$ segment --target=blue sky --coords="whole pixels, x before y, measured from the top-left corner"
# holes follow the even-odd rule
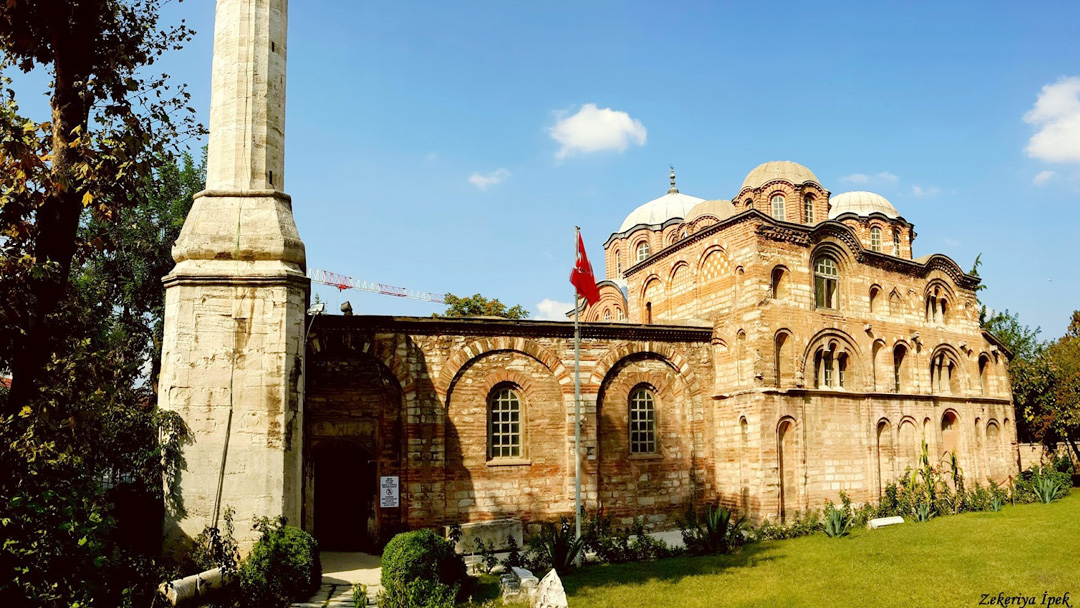
[[[286,180],[310,266],[419,290],[493,296],[539,313],[542,300],[572,301],[573,225],[580,225],[595,267],[600,268],[601,244],[633,208],[666,192],[668,164],[675,164],[680,191],[703,198],[731,198],[751,168],[768,160],[792,160],[808,166],[833,193],[862,189],[883,193],[916,228],[915,255],[944,252],[966,269],[983,253],[984,303],[996,309],[1010,308],[1049,338],[1063,333],[1070,312],[1080,306],[1075,250],[1080,232],[1080,57],[1080,2],[934,2],[574,3],[441,3],[293,0],[290,10]],[[199,33],[187,49],[167,59],[167,72],[189,83],[200,118],[208,123],[213,1],[191,0],[168,7],[169,17],[183,15]],[[317,289],[332,307],[349,298],[358,314],[429,315],[441,306],[363,293]]]

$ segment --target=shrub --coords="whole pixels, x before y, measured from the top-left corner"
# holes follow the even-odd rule
[[[384,600],[380,600],[380,605],[392,608],[412,608],[416,606],[438,606],[439,604],[422,604],[400,603],[409,601],[420,591],[429,592],[438,597],[446,590],[450,590],[454,596],[466,577],[466,569],[462,558],[456,553],[452,544],[427,528],[397,535],[388,542],[383,552],[381,581],[385,591]]]
[[[514,567],[522,567],[523,563],[523,560],[520,549],[514,534],[508,534],[507,539],[507,556],[502,562],[503,566],[508,570]]]
[[[403,583],[384,588],[379,594],[377,600],[380,608],[454,608],[456,600],[457,588],[446,585],[437,581],[422,579],[415,579]]]
[[[1012,496],[1013,502],[1026,503],[1041,501],[1042,497],[1039,492],[1039,484],[1045,484],[1045,489],[1051,489],[1056,485],[1060,488],[1058,497],[1068,494],[1071,483],[1071,466],[1066,460],[1064,464],[1057,462],[1044,466],[1036,465],[1022,472],[1014,481]],[[1050,481],[1043,482],[1047,479],[1054,480],[1056,484]]]
[[[274,520],[263,518],[256,522],[254,527],[262,534],[240,568],[240,588],[245,603],[252,606],[285,607],[296,601],[305,599],[317,590],[321,581],[321,568],[317,544],[313,537],[300,529],[286,525],[285,517]]]
[[[789,522],[785,524],[777,524],[767,521],[751,533],[755,541],[789,539],[809,535],[820,531],[822,527],[819,511],[808,511],[804,516],[800,511],[796,511]]]

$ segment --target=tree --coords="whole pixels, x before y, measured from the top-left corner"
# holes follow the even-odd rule
[[[77,253],[96,244],[78,239],[79,227],[87,214],[99,221],[112,221],[121,209],[137,206],[144,191],[142,187],[179,141],[200,130],[187,106],[188,96],[183,87],[170,86],[167,75],[147,75],[164,51],[178,48],[192,36],[186,25],[159,28],[159,9],[164,0],[18,0],[0,4],[0,71],[46,69],[52,78],[48,95],[52,120],[38,124],[21,116],[10,78],[0,81],[5,99],[0,110],[0,232],[5,238],[0,256],[0,287],[8,296],[0,313],[0,365],[13,372],[9,406],[21,411],[42,393],[46,369],[64,341],[63,306],[69,291],[72,262]]]
[[[530,316],[528,311],[518,304],[509,308],[497,299],[488,299],[477,293],[470,297],[459,297],[449,293],[444,297],[447,308],[442,316],[451,317],[464,317],[487,316],[501,317],[509,319],[526,319]]]
[[[1037,327],[1033,329],[1021,323],[1017,313],[1012,313],[1007,309],[1003,312],[996,312],[987,317],[982,324],[983,328],[1002,341],[1012,354],[1015,359],[1029,360],[1037,356],[1044,346],[1037,337],[1041,332],[1041,328]]]
[[[91,220],[80,232],[82,241],[101,243],[101,247],[91,253],[84,267],[77,270],[74,279],[78,291],[90,294],[85,305],[105,308],[103,314],[111,318],[117,330],[132,336],[132,356],[149,365],[150,387],[156,395],[164,320],[164,292],[161,280],[175,265],[170,248],[178,237],[196,194],[205,187],[206,153],[204,149],[201,161],[197,164],[189,152],[183,152],[177,162],[164,162],[151,181],[144,186],[145,198],[140,206],[121,208],[113,221]]]
[[[153,517],[163,498],[161,479],[174,480],[180,464],[179,443],[185,435],[177,417],[157,412],[145,371],[160,293],[160,245],[172,231],[155,208],[156,185],[168,181],[177,145],[200,130],[187,106],[187,93],[150,69],[165,51],[177,48],[192,34],[185,26],[159,28],[159,8],[166,0],[19,0],[0,3],[0,90],[0,294],[0,367],[13,373],[12,390],[0,392],[0,547],[0,606],[146,605],[161,571],[145,554],[161,526]],[[48,92],[52,118],[39,124],[22,116],[13,82],[5,76],[11,69],[47,71],[52,78]],[[37,92],[21,91],[23,100]]]
[[[52,380],[33,405],[52,416],[26,415],[5,416],[0,426],[0,526],[5,542],[0,548],[0,605],[66,605],[79,601],[111,605],[148,603],[162,572],[151,557],[159,551],[163,477],[170,486],[181,466],[180,445],[186,437],[178,416],[156,410],[151,381],[162,324],[164,295],[161,279],[171,268],[170,250],[195,193],[204,183],[202,167],[185,153],[178,164],[166,165],[145,188],[144,206],[119,210],[116,221],[86,221],[80,231],[82,241],[102,243],[75,256],[71,288],[57,315],[64,320],[63,356],[54,356],[45,369]],[[8,396],[0,394],[0,412]]]

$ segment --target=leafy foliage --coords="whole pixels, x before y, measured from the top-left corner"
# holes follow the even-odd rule
[[[500,317],[510,319],[527,319],[530,313],[526,309],[519,305],[508,307],[497,299],[489,299],[479,294],[475,294],[470,297],[460,297],[449,293],[444,296],[447,308],[442,316],[449,317],[470,317],[483,316]]]
[[[379,604],[388,608],[409,608],[423,604],[408,604],[420,590],[441,598],[446,589],[452,590],[451,596],[455,595],[466,578],[465,562],[455,552],[454,545],[427,529],[397,534],[387,544],[383,551],[381,580],[386,594]]]
[[[610,517],[601,515],[586,519],[582,537],[585,542],[584,550],[591,551],[599,561],[606,563],[619,563],[645,561],[673,555],[677,552],[662,541],[654,538],[647,533],[642,518],[635,518],[630,528],[615,529]]]
[[[98,263],[111,258],[115,263],[158,247],[169,231],[158,231],[160,216],[147,212],[173,162],[173,152],[190,135],[202,132],[187,108],[188,94],[152,70],[159,57],[190,39],[187,26],[160,27],[161,0],[74,0],[63,3],[23,0],[0,5],[0,271],[0,369],[12,371],[11,391],[0,391],[0,520],[4,542],[0,547],[0,606],[148,605],[156,585],[168,573],[152,561],[160,531],[163,475],[171,485],[183,464],[179,454],[187,432],[178,418],[152,409],[153,391],[142,369],[154,349],[151,330],[162,293],[157,269]],[[18,102],[37,98],[38,91],[16,90],[8,74],[14,70],[48,72],[51,119],[40,123],[26,118]],[[144,242],[134,249],[128,222],[143,221]],[[170,241],[145,259],[167,259]]]
[[[270,520],[264,517],[256,522],[254,528],[262,534],[240,568],[240,587],[243,598],[242,605],[286,608],[294,602],[305,599],[317,590],[321,581],[321,568],[317,543],[311,535],[295,527],[287,526],[284,518]]]
[[[996,312],[986,317],[985,306],[981,315],[983,328],[1002,341],[1012,354],[1014,358],[1026,360],[1030,359],[1039,353],[1043,346],[1038,337],[1041,332],[1041,328],[1037,327],[1033,329],[1021,323],[1017,313],[1012,313],[1007,309],[1003,312]]]

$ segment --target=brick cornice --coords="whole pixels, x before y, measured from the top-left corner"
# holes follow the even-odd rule
[[[513,336],[539,338],[555,338],[572,339],[574,334],[573,324],[566,322],[467,317],[463,318],[433,317],[405,317],[374,315],[366,316],[351,316],[328,315],[315,317],[312,332],[317,333],[366,332],[390,332],[420,335]],[[710,343],[714,329],[710,327],[591,322],[581,324],[581,335],[583,339],[601,339],[672,342],[691,342]]]

